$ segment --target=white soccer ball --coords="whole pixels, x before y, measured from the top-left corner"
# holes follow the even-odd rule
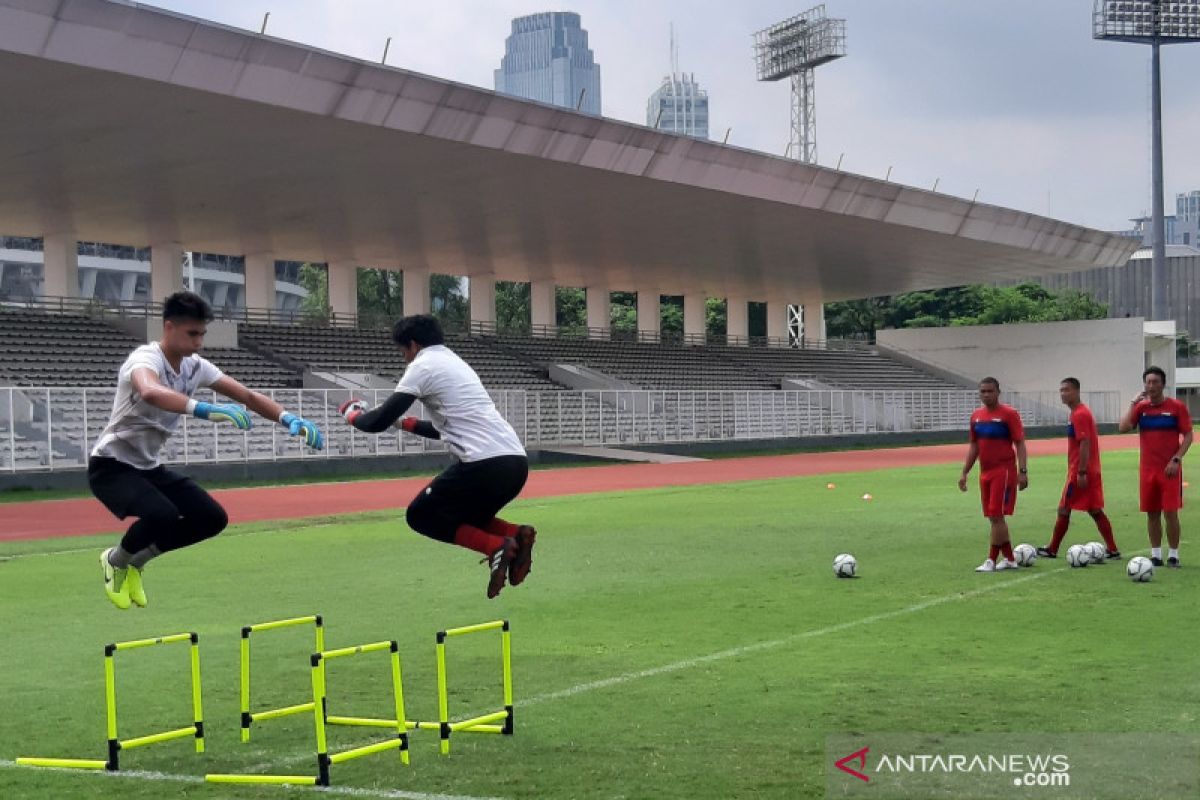
[[[1037,558],[1037,551],[1035,547],[1027,543],[1021,543],[1013,549],[1015,559],[1020,566],[1024,567],[1028,567],[1033,565]]]
[[[1074,544],[1069,547],[1066,555],[1066,559],[1071,568],[1085,567],[1090,563],[1090,554],[1085,546],[1080,544]]]
[[[1102,543],[1093,541],[1088,543],[1084,546],[1088,553],[1089,557],[1089,563],[1096,564],[1100,564],[1105,563],[1106,555],[1107,551],[1105,547]]]
[[[833,563],[833,570],[835,575],[839,578],[853,578],[856,574],[857,562],[854,556],[850,554],[843,553],[836,556]]]
[[[1132,558],[1127,564],[1126,571],[1131,580],[1135,582],[1148,582],[1153,578],[1154,572],[1154,566],[1150,559],[1140,556]]]

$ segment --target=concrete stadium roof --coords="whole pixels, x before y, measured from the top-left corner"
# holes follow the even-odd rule
[[[12,235],[72,234],[81,239],[137,245],[176,242],[197,251],[415,268],[462,275],[493,273],[500,280],[552,280],[561,285],[601,285],[798,302],[803,297],[831,300],[1125,264],[1137,243],[1064,222],[513,98],[131,3],[102,0],[0,0],[0,100],[6,112],[0,130],[0,231]]]

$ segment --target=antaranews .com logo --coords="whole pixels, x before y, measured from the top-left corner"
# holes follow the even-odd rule
[[[870,784],[871,777],[939,773],[946,775],[1002,775],[1010,778],[1014,787],[1070,787],[1070,758],[1064,753],[1009,754],[921,753],[896,753],[880,752],[871,758],[871,748],[867,745],[835,761],[835,767],[847,775]]]
[[[1002,733],[863,732],[851,734],[832,734],[826,737],[825,764],[826,797],[832,800],[986,800],[1152,800],[1179,800],[1200,797],[1200,736],[1181,732],[1064,733],[1060,732]],[[1147,769],[1150,764],[1171,764],[1171,769]]]

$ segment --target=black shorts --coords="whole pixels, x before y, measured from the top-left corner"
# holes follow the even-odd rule
[[[480,527],[486,526],[502,508],[518,496],[528,477],[528,461],[525,456],[509,455],[472,462],[457,462],[438,475],[410,503],[407,515],[410,525],[423,534],[446,541],[452,541],[457,526],[464,524]]]
[[[129,516],[142,517],[141,508],[148,497],[161,494],[178,506],[187,507],[191,505],[188,500],[200,495],[209,496],[191,478],[172,471],[161,465],[147,470],[137,468],[112,458],[94,456],[89,459],[87,476],[90,489],[96,498],[102,502],[109,511],[122,520]]]

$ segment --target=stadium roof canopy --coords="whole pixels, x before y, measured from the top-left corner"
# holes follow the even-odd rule
[[[1125,264],[1137,243],[1061,221],[534,103],[144,6],[109,0],[0,0],[0,177],[0,232],[15,235],[73,234],[80,239],[139,245],[178,241],[187,249],[228,254],[273,253],[279,258],[342,262],[466,275],[492,273],[499,280],[552,280],[559,285],[658,286],[667,294],[702,290],[713,296],[840,299]]]

